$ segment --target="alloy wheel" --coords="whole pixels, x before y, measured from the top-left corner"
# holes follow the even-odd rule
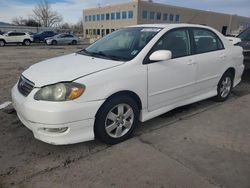
[[[229,94],[231,90],[232,84],[231,78],[230,77],[226,77],[222,80],[220,88],[221,97],[226,98]]]
[[[105,128],[106,132],[110,137],[115,138],[119,138],[123,136],[127,133],[128,133],[132,126],[134,121],[134,113],[132,107],[131,107],[127,104],[120,104],[111,109],[107,115],[105,123]]]

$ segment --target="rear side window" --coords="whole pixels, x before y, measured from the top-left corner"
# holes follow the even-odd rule
[[[154,47],[152,52],[154,52],[160,50],[168,50],[172,52],[172,58],[175,58],[187,56],[191,54],[190,42],[188,30],[186,29],[176,29],[166,33],[156,44]]]
[[[198,54],[203,53],[210,52],[218,50],[224,49],[224,47],[221,41],[217,35],[213,32],[206,29],[201,29],[197,28],[196,30],[194,27],[193,31],[195,43],[195,53]]]

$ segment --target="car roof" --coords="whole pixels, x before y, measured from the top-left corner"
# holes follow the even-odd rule
[[[129,27],[145,27],[160,28],[169,28],[169,29],[181,27],[197,27],[206,28],[210,28],[210,27],[202,25],[196,24],[195,24],[180,23],[176,24],[148,24],[134,25]]]

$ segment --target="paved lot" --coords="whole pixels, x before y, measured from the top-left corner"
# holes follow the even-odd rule
[[[140,125],[134,138],[115,146],[108,146],[96,141],[66,146],[54,146],[43,143],[34,139],[32,133],[20,123],[15,114],[7,109],[0,111],[0,187],[122,187],[159,187],[198,188],[215,187],[250,188],[250,182],[250,81],[250,72],[246,72],[242,83],[236,88],[228,101],[224,103],[217,103],[207,100],[177,109]],[[74,52],[82,46],[60,46],[52,47],[42,46],[22,47],[8,46],[0,49],[0,104],[10,99],[10,90],[17,80],[20,73],[31,65],[44,59]]]

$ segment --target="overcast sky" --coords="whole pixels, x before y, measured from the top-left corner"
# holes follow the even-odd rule
[[[186,7],[206,10],[227,13],[232,14],[236,14],[250,17],[250,0],[153,0],[156,2]],[[129,1],[127,0],[48,0],[56,11],[63,16],[65,22],[76,23],[82,16],[82,11],[84,8],[95,7],[99,4],[102,5],[110,5],[115,3]],[[11,22],[12,18],[17,16],[21,16],[25,18],[32,14],[32,10],[39,0],[0,0],[0,21]]]

